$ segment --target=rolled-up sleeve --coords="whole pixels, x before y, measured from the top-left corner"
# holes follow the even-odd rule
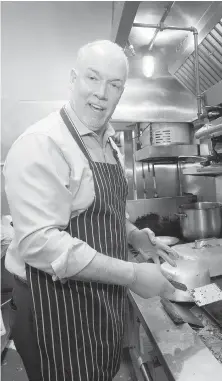
[[[6,161],[4,170],[5,180],[5,188],[15,231],[15,236],[18,253],[23,259],[25,263],[48,273],[57,278],[68,278],[74,276],[90,263],[96,254],[95,250],[87,244],[77,238],[73,237],[63,230],[68,226],[71,213],[72,198],[75,197],[75,189],[69,190],[70,168],[68,163],[59,148],[49,136],[39,133],[32,133],[20,138],[13,146],[9,153]],[[76,193],[79,187],[76,183]]]

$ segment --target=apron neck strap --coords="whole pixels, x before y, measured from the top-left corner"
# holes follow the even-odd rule
[[[64,107],[62,107],[62,108],[60,111],[61,119],[62,117],[63,121],[68,129],[73,138],[76,142],[81,150],[89,161],[91,162],[93,161],[91,156],[84,143],[78,131],[72,121]]]

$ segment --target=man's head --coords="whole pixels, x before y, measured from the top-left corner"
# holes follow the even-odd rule
[[[74,110],[81,121],[91,130],[98,133],[103,130],[104,126],[111,117],[116,107],[123,92],[126,79],[128,75],[128,61],[121,47],[114,43],[108,40],[102,40],[93,42],[82,47],[78,53],[75,69],[72,70],[71,77],[72,86],[71,105]]]

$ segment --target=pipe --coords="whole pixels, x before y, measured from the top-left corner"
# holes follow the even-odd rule
[[[147,365],[143,360],[141,356],[139,356],[135,347],[129,349],[131,356],[131,358],[135,361],[143,376],[144,380],[145,381],[153,381],[151,374]]]
[[[186,28],[171,26],[164,25],[161,21],[159,24],[149,24],[137,23],[133,23],[133,27],[154,28],[158,29],[157,30],[157,31],[170,30],[180,30],[192,32],[194,37],[194,45],[195,63],[195,67],[196,87],[197,109],[197,114],[198,120],[200,119],[201,111],[201,100],[200,87],[199,70],[199,66],[198,45],[198,32],[196,28],[192,27]],[[156,34],[155,37],[156,39]]]
[[[196,28],[193,28],[194,43],[195,61],[195,66],[196,84],[196,88],[197,106],[197,114],[198,120],[200,119],[201,111],[201,101],[200,86],[199,69],[199,65],[198,46],[198,32]]]
[[[198,130],[195,134],[195,137],[198,139],[208,137],[213,134],[216,133],[222,134],[222,123],[220,123],[216,125],[207,124],[203,127]]]
[[[137,200],[137,186],[136,169],[136,163],[135,159],[136,145],[135,138],[136,138],[135,134],[135,130],[136,129],[132,130],[132,154],[133,166],[133,199],[136,200]]]
[[[163,24],[151,24],[137,23],[133,23],[133,27],[139,27],[157,29],[162,30],[160,31],[167,29],[177,30],[181,30],[193,32],[193,27],[186,28],[171,26],[167,26]]]
[[[174,3],[175,2],[170,2],[166,7],[164,12],[160,20],[160,24],[164,22],[166,19]],[[148,51],[151,51],[153,47],[154,43],[159,32],[159,29],[156,29],[154,33],[154,35],[150,42],[148,49]]]

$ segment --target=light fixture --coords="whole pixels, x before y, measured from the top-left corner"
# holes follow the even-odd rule
[[[151,55],[146,55],[148,56],[144,56],[142,60],[142,67],[143,73],[147,78],[152,77],[152,76],[154,72],[154,63],[155,65],[154,57]]]

